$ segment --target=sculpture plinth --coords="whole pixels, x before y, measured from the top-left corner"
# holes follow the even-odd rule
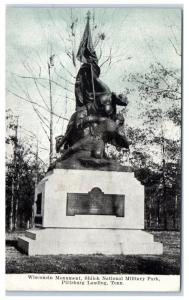
[[[154,242],[151,234],[144,232],[144,188],[136,178],[132,172],[116,172],[85,170],[74,170],[54,169],[41,181],[36,190],[36,197],[38,212],[35,219],[37,228],[26,231],[26,236],[18,239],[18,246],[24,250],[27,254],[32,255],[59,254],[93,254],[97,253],[106,254],[162,254],[162,244]],[[84,179],[81,185],[81,178],[85,178]]]

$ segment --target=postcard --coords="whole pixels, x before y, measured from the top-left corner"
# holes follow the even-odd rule
[[[182,62],[182,6],[146,6],[105,7],[85,6],[15,6],[8,5],[6,11],[6,287],[7,291],[85,291],[180,292],[181,266],[181,144]]]

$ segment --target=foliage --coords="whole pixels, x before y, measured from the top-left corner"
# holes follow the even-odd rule
[[[145,101],[145,106],[149,105],[148,106],[148,110],[144,112],[148,122],[149,118],[151,121],[158,122],[162,117],[167,118],[173,121],[175,125],[181,125],[181,101],[182,97],[181,90],[181,74],[180,69],[175,69],[169,70],[164,67],[161,63],[157,63],[151,65],[148,73],[142,74],[138,73],[129,75],[128,81],[133,83],[137,86],[141,101],[141,109]]]
[[[34,198],[35,185],[37,181],[41,179],[44,173],[44,169],[42,163],[38,160],[36,160],[36,154],[32,150],[32,146],[27,144],[24,140],[18,139],[17,135],[9,134],[6,139],[6,145],[12,146],[12,150],[13,154],[6,158],[6,227],[10,229],[10,230],[15,229],[20,226],[26,226],[27,222],[32,222],[32,213]],[[7,118],[8,122],[7,127],[14,131],[18,126],[15,122],[14,115],[8,115]]]
[[[134,169],[136,177],[145,185],[146,205],[146,218],[148,221],[154,218],[156,228],[167,229],[168,223],[172,222],[171,228],[179,228],[180,209],[181,189],[181,138],[180,134],[181,118],[181,75],[179,70],[167,70],[159,63],[150,66],[149,72],[144,74],[136,73],[123,78],[135,87],[135,91],[138,95],[138,100],[137,107],[139,112],[140,126],[129,126],[127,129],[127,135],[131,141],[130,152],[130,162]],[[151,222],[145,225],[151,227],[153,222]]]

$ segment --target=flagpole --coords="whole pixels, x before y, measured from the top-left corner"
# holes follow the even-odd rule
[[[94,80],[93,71],[92,67],[92,63],[90,63],[91,73],[92,84],[93,96],[94,102],[95,100],[95,95]],[[87,13],[87,19],[89,28],[90,26],[90,17],[91,15],[89,10]]]
[[[93,72],[92,67],[92,63],[90,63],[91,69],[91,74],[92,84],[93,94],[93,98],[95,102],[95,94],[94,81]]]

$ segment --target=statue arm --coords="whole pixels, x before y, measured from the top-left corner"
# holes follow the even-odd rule
[[[82,129],[83,128],[87,125],[94,123],[99,123],[103,122],[108,118],[101,117],[90,115],[88,116],[85,112],[85,116],[84,114],[78,114],[77,120],[76,121],[76,125],[78,129]]]
[[[113,92],[112,93],[112,101],[115,105],[126,106],[128,105],[128,101],[127,97],[122,95],[123,94],[117,95]]]

